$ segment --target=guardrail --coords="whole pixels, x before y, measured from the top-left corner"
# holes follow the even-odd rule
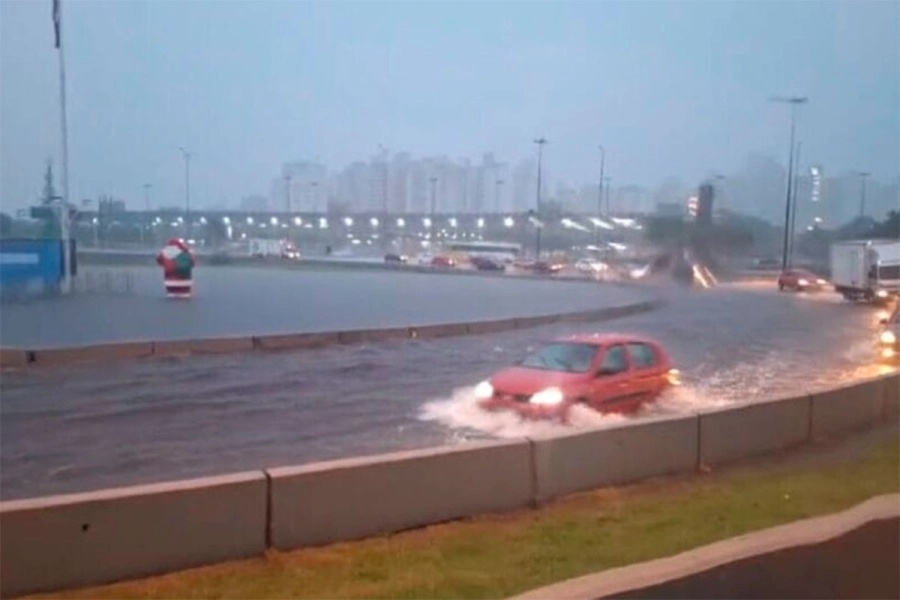
[[[0,502],[0,593],[3,597],[103,583],[262,554],[268,547],[284,550],[361,538],[484,513],[532,507],[564,494],[661,475],[692,472],[708,464],[719,464],[780,450],[900,417],[900,375],[896,373],[836,389],[687,416],[638,421],[608,429],[494,442],[486,442],[316,463],[297,467],[280,467],[232,475],[63,496]]]
[[[149,341],[135,341],[33,350],[0,347],[0,368],[31,366],[50,366],[97,360],[108,361],[128,359],[233,353],[255,350],[268,351],[316,348],[331,345],[406,339],[447,337],[499,332],[564,322],[599,322],[654,310],[663,304],[660,299],[592,310],[498,320],[435,324],[395,328],[351,330],[328,332],[295,333],[255,336]]]

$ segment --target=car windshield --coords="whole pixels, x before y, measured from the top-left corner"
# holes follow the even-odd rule
[[[588,371],[591,367],[594,358],[599,349],[597,345],[578,343],[551,343],[543,346],[536,352],[528,356],[518,364],[527,368],[549,370],[575,373]]]

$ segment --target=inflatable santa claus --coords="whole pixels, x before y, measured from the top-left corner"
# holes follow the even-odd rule
[[[167,296],[173,298],[189,298],[192,294],[192,272],[195,265],[195,260],[188,246],[181,239],[171,238],[157,256],[157,263],[163,268],[164,276],[164,283]]]

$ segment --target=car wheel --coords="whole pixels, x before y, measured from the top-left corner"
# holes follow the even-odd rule
[[[778,285],[778,290],[781,292],[783,292],[785,287],[783,283],[779,282]]]

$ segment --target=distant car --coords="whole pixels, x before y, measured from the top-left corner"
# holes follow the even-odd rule
[[[433,267],[444,268],[452,268],[456,266],[456,261],[450,257],[446,256],[436,256],[431,259],[431,264]]]
[[[470,258],[470,262],[477,270],[488,271],[504,271],[506,266],[495,261],[490,258],[479,256],[473,256]]]
[[[658,342],[642,337],[626,335],[586,335],[567,336],[545,344],[514,366],[501,371],[476,386],[475,393],[481,407],[489,411],[511,411],[527,419],[548,419],[568,423],[570,410],[575,404],[583,404],[601,413],[628,413],[653,400],[669,386],[678,385],[678,371],[674,369],[668,353]]]
[[[563,269],[564,265],[551,263],[546,261],[521,261],[516,265],[518,268],[538,274],[555,274]]]
[[[813,273],[807,270],[801,269],[792,269],[782,272],[779,276],[777,282],[779,291],[791,290],[798,291],[820,291],[829,283],[824,279]]]
[[[407,263],[408,259],[406,256],[393,253],[389,253],[385,255],[384,260],[387,263],[403,264]]]
[[[900,302],[891,313],[881,318],[881,323],[882,327],[879,332],[878,341],[878,357],[880,361],[895,364],[900,364]]]

